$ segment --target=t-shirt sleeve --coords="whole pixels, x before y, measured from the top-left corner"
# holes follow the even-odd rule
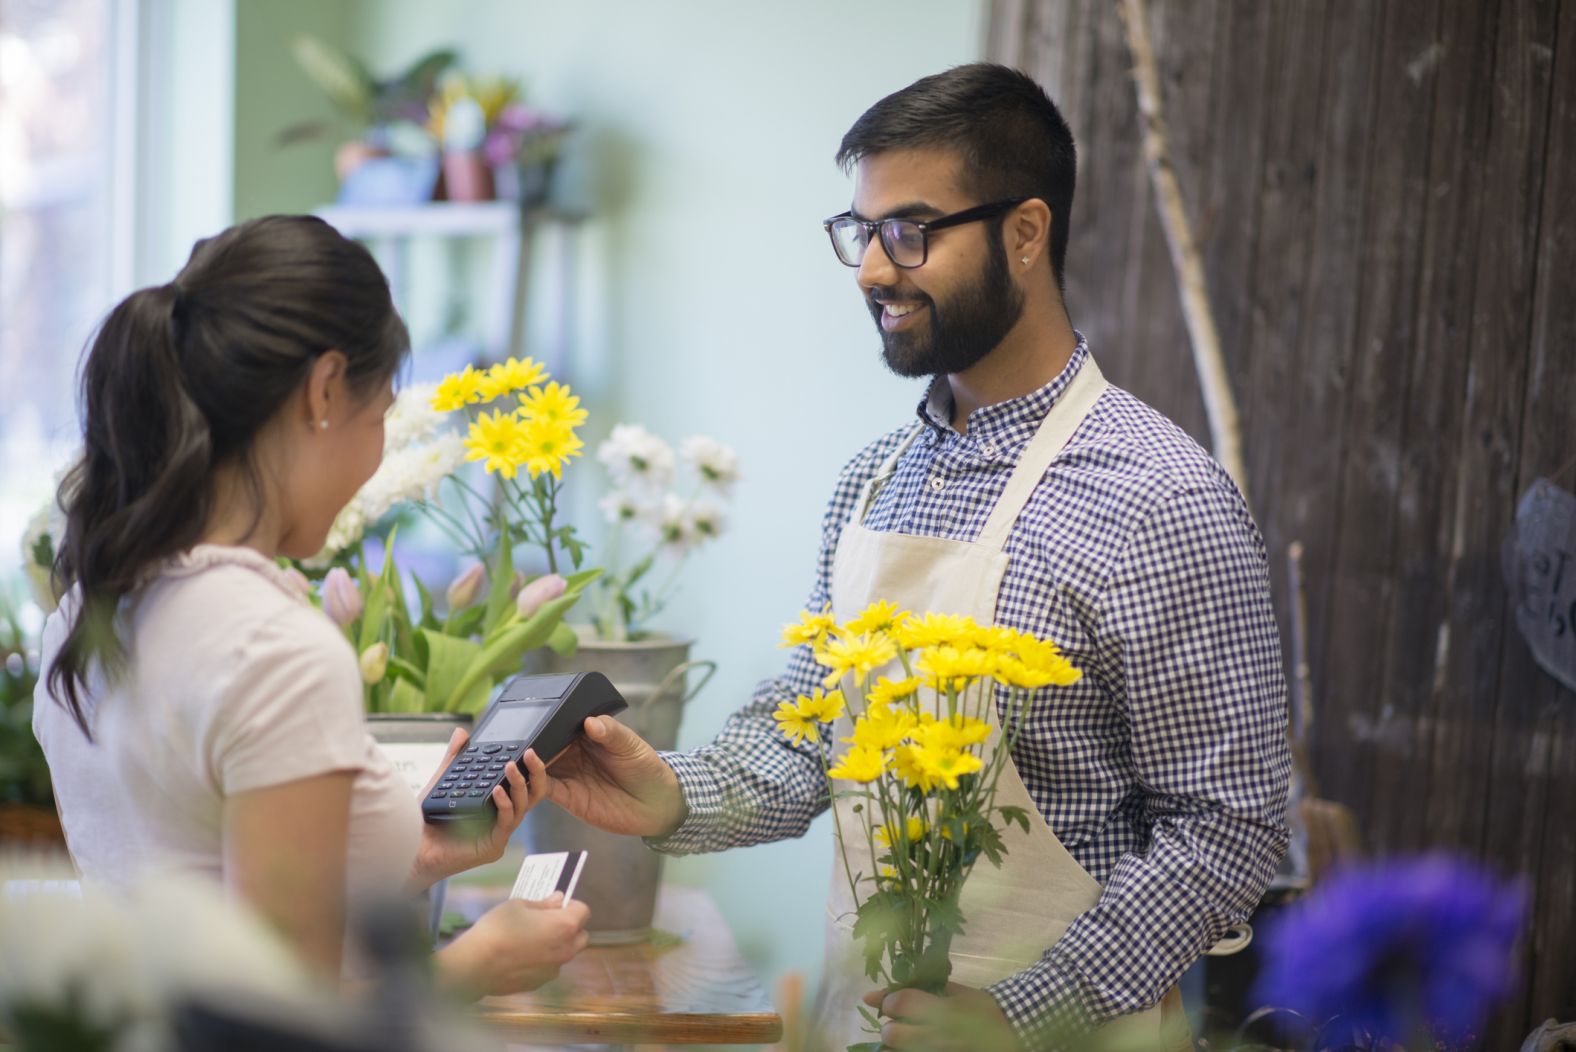
[[[337,771],[358,771],[366,767],[367,749],[359,669],[350,645],[319,612],[304,607],[269,620],[240,645],[234,669],[209,735],[209,754],[219,790],[226,796]]]

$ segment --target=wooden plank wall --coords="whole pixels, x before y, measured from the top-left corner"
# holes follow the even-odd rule
[[[1565,466],[1560,482],[1576,490],[1576,110],[1576,0],[1149,0],[1175,164],[1206,262],[1209,287],[1242,415],[1251,497],[1272,555],[1283,633],[1288,609],[1284,555],[1292,539],[1304,542],[1310,645],[1318,706],[1313,752],[1322,792],[1354,808],[1370,852],[1457,849],[1526,877],[1535,899],[1520,988],[1484,1039],[1485,1049],[1512,1049],[1543,1018],[1576,1019],[1576,698],[1537,667],[1510,619],[1499,554],[1522,490]],[[1068,306],[1113,380],[1164,410],[1207,446],[1208,434],[1171,268],[1142,162],[1130,65],[1114,0],[995,0],[988,57],[1031,71],[1062,106],[1078,140],[1081,161],[1068,259]]]

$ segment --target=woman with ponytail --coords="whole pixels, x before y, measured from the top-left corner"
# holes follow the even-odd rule
[[[60,488],[67,523],[54,572],[65,598],[47,624],[34,730],[47,756],[69,849],[84,879],[118,884],[154,868],[211,874],[270,921],[315,969],[340,974],[347,911],[362,897],[421,890],[442,877],[496,858],[535,799],[516,769],[495,793],[497,824],[480,838],[455,838],[423,823],[413,796],[370,738],[362,716],[359,670],[350,646],[277,559],[315,555],[338,513],[379,466],[393,378],[408,353],[408,336],[371,254],[314,217],[273,216],[243,224],[199,243],[173,283],[133,293],[110,313],[93,341],[82,369],[83,454]],[[539,986],[585,943],[583,904],[556,909],[512,899],[437,954],[440,980],[476,995]]]

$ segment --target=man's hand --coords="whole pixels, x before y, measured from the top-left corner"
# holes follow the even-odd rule
[[[883,1046],[901,1050],[922,1050],[926,1052],[1022,1052],[1023,1045],[994,998],[984,991],[950,982],[944,994],[939,996],[912,989],[870,992],[863,996],[864,1002],[885,1018],[881,1032]]]
[[[544,796],[575,816],[606,831],[629,835],[662,836],[673,832],[682,822],[686,813],[681,788],[673,771],[643,739],[611,717],[603,716],[587,718],[582,736],[555,760],[551,772],[533,755],[527,756],[527,769],[533,797]]]

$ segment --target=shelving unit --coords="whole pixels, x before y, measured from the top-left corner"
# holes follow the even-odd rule
[[[552,234],[560,297],[550,345],[536,356],[556,375],[567,361],[571,328],[569,311],[574,299],[574,235],[585,215],[552,208],[524,208],[513,200],[469,203],[438,202],[392,207],[331,205],[318,208],[315,213],[348,237],[364,241],[380,256],[397,305],[410,302],[409,247],[415,240],[429,238],[489,238],[492,242],[489,285],[482,338],[488,357],[497,360],[519,353],[524,331],[526,280],[533,242],[542,234]]]

